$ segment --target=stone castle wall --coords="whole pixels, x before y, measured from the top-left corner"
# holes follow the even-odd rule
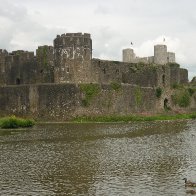
[[[95,96],[88,102],[88,106],[84,105],[83,101],[86,97],[85,91],[83,91],[80,85],[72,84],[37,84],[35,85],[30,85],[10,86],[0,87],[0,116],[7,115],[15,115],[33,117],[31,118],[46,120],[67,120],[74,117],[84,115],[90,115],[94,116],[99,115],[110,115],[119,114],[124,115],[132,113],[143,112],[154,112],[157,110],[156,105],[157,99],[155,95],[155,90],[152,88],[142,88],[137,86],[127,85],[123,85],[117,90],[113,89],[112,85],[104,84],[103,85],[97,84],[92,84],[97,86],[99,90]]]
[[[35,77],[36,79],[36,62],[34,58],[34,53],[20,50],[16,51],[12,51],[14,52],[8,54],[8,52],[5,56],[1,57],[1,61],[4,61],[4,68],[2,69],[0,74],[3,76],[3,82],[2,84],[12,85],[15,84],[29,84],[34,83],[36,82]]]
[[[11,53],[1,50],[0,53],[0,85],[28,84],[45,83],[92,83],[110,83],[114,82],[119,83],[125,83],[139,85],[146,87],[147,86],[162,86],[165,81],[170,81],[170,84],[177,83],[182,83],[188,80],[188,77],[186,71],[180,71],[179,67],[163,73],[167,69],[167,63],[175,62],[175,54],[167,51],[167,47],[164,45],[156,45],[154,49],[154,56],[141,58],[135,56],[133,49],[127,49],[123,50],[123,62],[115,61],[109,61],[97,59],[92,59],[92,42],[90,34],[74,33],[69,33],[65,34],[59,35],[54,39],[54,46],[39,46],[36,52],[36,56],[34,56],[33,52],[21,51],[15,51]],[[166,66],[165,68],[158,68],[157,64]],[[166,82],[166,87],[170,85]],[[157,65],[153,65],[156,61]]]
[[[39,46],[37,50],[36,51],[37,68],[36,83],[54,83],[54,50],[53,46],[49,46],[45,45],[46,46]]]
[[[13,114],[17,115],[49,120],[66,120],[78,115],[107,115],[120,114],[124,115],[133,113],[158,112],[164,109],[164,99],[171,101],[171,86],[174,84],[183,84],[188,82],[188,71],[179,67],[175,62],[175,54],[167,51],[167,47],[162,45],[155,46],[155,56],[140,58],[135,57],[134,51],[129,49],[123,50],[125,62],[111,61],[96,59],[92,59],[92,42],[90,34],[74,33],[67,33],[56,37],[54,41],[54,46],[38,46],[35,57],[33,52],[22,51],[20,50],[9,53],[4,50],[0,50],[0,115],[9,115]],[[85,90],[89,85],[96,85],[95,96],[89,96]],[[156,89],[159,87],[164,89],[164,98],[156,98]],[[195,107],[193,103],[191,107]]]

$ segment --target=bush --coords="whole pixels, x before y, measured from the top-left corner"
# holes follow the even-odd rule
[[[26,119],[18,118],[14,116],[10,116],[12,117],[7,117],[0,119],[0,127],[3,128],[7,129],[10,128],[17,128],[21,127],[23,128],[27,127],[31,127],[35,124],[34,120]]]
[[[182,90],[175,93],[172,97],[172,99],[175,105],[179,105],[181,107],[188,107],[190,104],[190,96],[189,91],[185,89],[186,90]]]
[[[111,85],[112,89],[116,91],[119,91],[121,88],[121,84],[116,82],[112,82]]]
[[[85,94],[85,98],[82,101],[82,105],[85,106],[89,106],[90,104],[90,102],[93,98],[94,97],[101,91],[100,86],[96,84],[80,84],[80,90]]]
[[[174,83],[172,85],[173,90],[174,89],[183,89],[184,87],[182,84]]]
[[[159,86],[156,90],[156,97],[159,98],[161,97],[163,91]]]
[[[196,89],[188,88],[189,95],[192,96],[194,94],[195,90]]]

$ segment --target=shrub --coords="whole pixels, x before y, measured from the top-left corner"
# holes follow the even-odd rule
[[[156,90],[156,97],[159,98],[161,97],[163,91],[159,86]]]
[[[85,106],[89,106],[90,104],[90,102],[93,98],[94,97],[99,93],[101,89],[100,89],[99,85],[95,84],[80,84],[80,89],[85,95],[85,97],[82,101],[82,105]]]
[[[190,101],[190,95],[188,91],[189,90],[184,89],[184,90],[179,91],[175,93],[172,97],[172,99],[175,105],[179,105],[181,107],[188,107],[190,104],[191,99]]]
[[[195,90],[196,89],[190,88],[188,88],[189,95],[192,96],[194,94]]]
[[[111,85],[112,89],[116,91],[119,91],[121,88],[121,84],[116,82],[112,82]]]
[[[17,128],[21,127],[23,128],[27,127],[31,127],[35,124],[34,120],[29,119],[25,119],[14,117],[16,116],[10,116],[12,117],[7,117],[0,119],[0,127],[3,128],[7,129],[10,128]]]
[[[182,84],[174,83],[172,85],[173,90],[174,89],[183,89],[184,87]]]

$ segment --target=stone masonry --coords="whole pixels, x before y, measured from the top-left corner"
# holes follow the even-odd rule
[[[126,115],[132,113],[160,112],[165,107],[165,103],[171,104],[172,86],[182,84],[188,83],[188,71],[181,68],[175,61],[175,53],[167,52],[167,45],[158,45],[154,46],[154,56],[146,57],[137,57],[132,49],[123,49],[123,61],[104,60],[92,58],[92,44],[91,35],[86,33],[67,33],[58,36],[54,39],[54,46],[39,46],[36,51],[36,55],[32,52],[20,50],[9,52],[5,50],[0,50],[0,116],[13,114],[33,117],[41,119],[58,120],[66,120],[76,116],[85,115],[108,115],[119,114]],[[165,90],[161,98],[156,98],[156,90],[160,88]],[[191,105],[191,109],[195,109],[195,96],[194,94]]]
[[[36,52],[36,57],[33,52],[24,51],[20,50],[9,53],[5,50],[0,50],[0,85],[11,85],[45,83],[74,83],[78,84],[83,83],[114,83],[114,82],[145,86],[151,87],[167,85],[168,86],[174,83],[188,83],[188,74],[179,67],[175,67],[175,54],[167,51],[167,45],[158,45],[154,46],[154,56],[148,57],[137,57],[132,49],[123,49],[123,62],[117,61],[109,61],[98,59],[92,59],[92,44],[91,35],[86,33],[65,33],[67,34],[58,35],[54,40],[54,46],[39,46]],[[174,64],[174,67],[168,64]]]

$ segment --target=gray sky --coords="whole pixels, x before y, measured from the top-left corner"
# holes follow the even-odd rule
[[[10,51],[18,49],[35,50],[40,45],[52,45],[56,35],[68,32],[84,32],[91,33],[93,44],[93,56],[98,58],[118,60],[122,60],[122,49],[129,47],[131,42],[135,43],[133,46],[137,56],[144,56],[153,55],[153,44],[161,43],[164,37],[168,46],[168,50],[175,52],[177,61],[183,67],[189,69],[189,78],[191,79],[196,73],[196,13],[195,9],[196,5],[196,0],[0,0],[0,48],[6,49]]]

